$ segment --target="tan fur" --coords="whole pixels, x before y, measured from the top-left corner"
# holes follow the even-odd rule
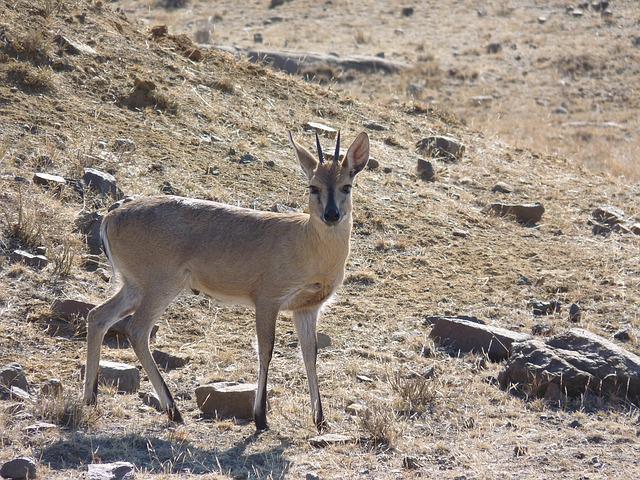
[[[277,313],[282,310],[293,311],[309,379],[315,421],[320,429],[323,421],[315,369],[316,348],[315,327],[320,309],[342,282],[352,226],[351,197],[342,190],[364,166],[368,158],[368,138],[362,133],[352,146],[342,164],[331,162],[319,164],[311,154],[291,140],[298,158],[310,181],[321,192],[310,196],[309,214],[297,213],[284,214],[251,210],[207,201],[170,196],[143,198],[127,203],[104,216],[101,230],[108,256],[122,280],[122,288],[115,296],[92,311],[89,317],[88,348],[85,384],[85,402],[95,402],[97,366],[102,338],[109,326],[130,313],[135,312],[127,328],[131,343],[171,418],[181,420],[175,404],[149,352],[148,341],[150,330],[166,307],[187,286],[224,302],[247,304],[255,307],[260,364],[260,374],[254,412],[258,428],[266,428],[266,376],[273,346]],[[340,222],[331,225],[323,221],[323,210],[330,201],[330,196],[340,211]]]

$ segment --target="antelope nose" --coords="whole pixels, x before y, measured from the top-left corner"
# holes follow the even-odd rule
[[[340,212],[335,208],[330,208],[325,210],[323,217],[324,221],[328,224],[333,224],[337,222],[339,220],[340,216]]]

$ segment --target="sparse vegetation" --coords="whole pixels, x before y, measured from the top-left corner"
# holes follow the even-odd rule
[[[55,85],[52,71],[47,67],[34,67],[28,64],[14,63],[7,70],[7,81],[17,86],[26,92],[31,93],[47,93],[51,92],[55,89]]]

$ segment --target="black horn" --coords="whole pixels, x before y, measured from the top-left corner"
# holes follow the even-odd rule
[[[320,164],[323,164],[324,162],[324,158],[321,145],[320,142],[317,130],[316,129],[315,133],[317,150]]]
[[[339,159],[340,151],[340,130],[338,130],[336,142],[334,157],[334,162],[338,163]]]

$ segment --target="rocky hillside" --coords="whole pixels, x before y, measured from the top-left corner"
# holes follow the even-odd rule
[[[131,462],[138,478],[188,477],[299,478],[434,476],[441,478],[564,477],[573,476],[636,478],[638,474],[638,411],[631,390],[584,387],[578,396],[564,389],[544,400],[533,387],[500,383],[517,359],[494,362],[481,353],[466,353],[452,341],[436,344],[428,337],[436,316],[466,315],[514,333],[548,337],[548,349],[556,348],[553,338],[576,326],[615,342],[597,348],[634,359],[638,352],[639,283],[638,185],[600,175],[562,158],[510,146],[468,128],[443,110],[410,101],[391,108],[278,73],[221,52],[204,50],[165,29],[143,27],[100,1],[0,1],[0,143],[2,230],[0,266],[0,366],[19,363],[3,372],[0,406],[0,462],[24,455],[33,457],[41,478],[71,478],[99,463]],[[258,371],[253,344],[253,312],[240,307],[218,307],[205,298],[185,293],[164,315],[151,348],[180,358],[180,366],[164,374],[184,413],[187,425],[174,426],[135,394],[117,395],[114,387],[101,388],[97,411],[79,406],[80,367],[84,360],[84,310],[65,311],[56,300],[103,301],[113,289],[105,258],[87,245],[81,221],[99,217],[118,196],[172,193],[267,210],[305,209],[307,186],[285,138],[288,128],[310,148],[314,143],[309,121],[340,129],[348,142],[362,129],[370,134],[375,168],[362,173],[354,190],[355,225],[347,277],[334,304],[327,309],[320,330],[329,337],[319,356],[320,384],[332,433],[344,434],[348,443],[321,447],[311,421],[305,376],[289,314],[281,315],[270,379],[270,432],[255,437],[252,423],[202,415],[196,403],[195,388],[216,381],[253,382]],[[134,354],[116,334],[103,351],[103,359],[138,366]],[[143,375],[139,390],[150,393],[151,385]],[[323,143],[331,144],[331,129],[324,131]]]

